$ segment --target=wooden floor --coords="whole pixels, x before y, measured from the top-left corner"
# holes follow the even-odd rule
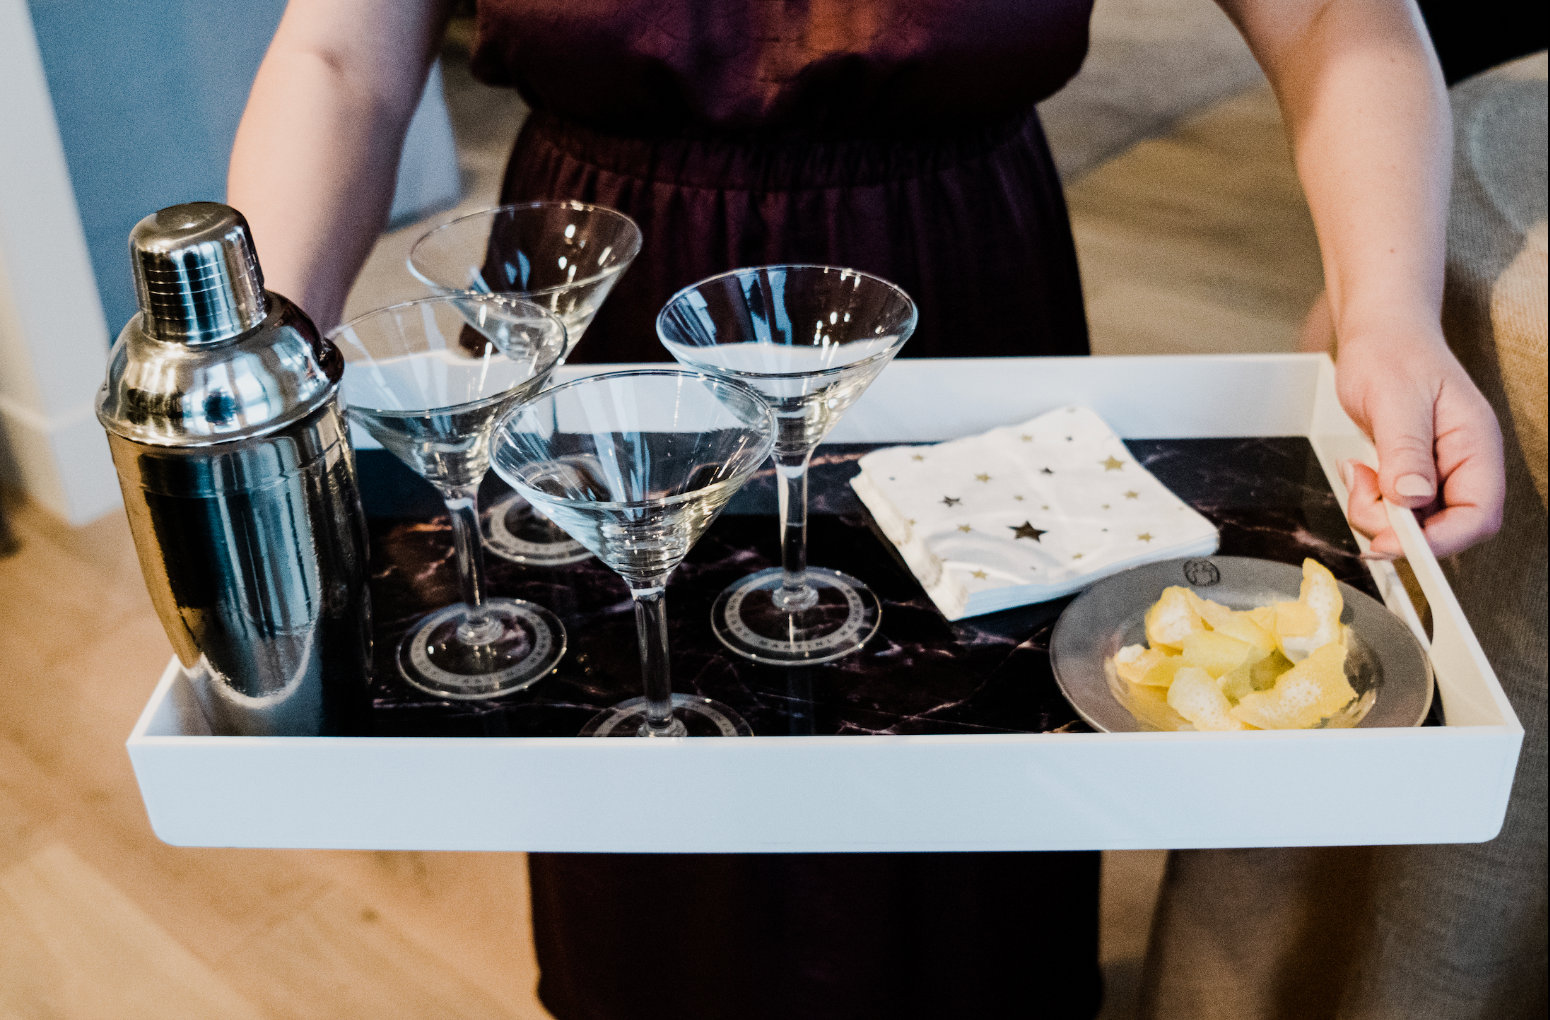
[[[0,563],[0,1018],[201,1018],[530,1018],[547,1016],[533,997],[536,972],[527,931],[525,863],[519,855],[178,849],[162,845],[150,831],[122,744],[170,653],[145,591],[121,514],[71,532],[34,508],[6,507],[22,549]]]
[[[395,853],[176,849],[158,843],[145,818],[122,743],[170,653],[149,604],[120,514],[72,532],[33,508],[12,503],[6,511],[23,546],[0,564],[0,1017],[123,1020],[193,1018],[523,1018],[547,1016],[536,1001],[523,857],[516,854]],[[1316,250],[1268,93],[1259,89],[1220,104],[1161,139],[1145,142],[1072,184],[1070,196],[1097,352],[1291,350],[1300,316],[1319,286]],[[1129,1016],[1162,859],[1161,853],[1106,854],[1103,954],[1114,994],[1103,1015],[1110,1020]]]
[[[1322,272],[1312,222],[1293,169],[1278,110],[1268,84],[1221,102],[1161,137],[1141,143],[1067,187],[1094,354],[1289,352],[1295,350],[1301,321],[1322,287]]]

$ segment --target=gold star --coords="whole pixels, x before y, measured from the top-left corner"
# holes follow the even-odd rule
[[[991,476],[987,473],[981,473],[974,476],[976,480],[986,484],[991,480]]]
[[[911,456],[911,460],[917,462],[921,462],[925,460],[924,455],[916,454]]]
[[[945,496],[942,501],[945,506],[950,507],[954,506],[960,503],[961,499]]]
[[[916,525],[916,520],[914,519],[909,519],[908,524],[912,526]]]
[[[961,532],[967,533],[971,531],[971,526],[968,524],[959,525],[957,530]]]
[[[1073,560],[1078,560],[1082,558],[1084,554],[1078,553],[1073,555]]]
[[[1148,532],[1137,535],[1137,539],[1148,543],[1153,540],[1153,536]]]
[[[1107,471],[1121,470],[1125,463],[1110,455],[1105,461],[1101,462]]]
[[[1136,491],[1127,491],[1124,495],[1126,499],[1139,499],[1140,494]]]
[[[1024,501],[1024,497],[1021,495],[1014,495],[1014,501]]]
[[[988,579],[988,574],[982,570],[976,570],[970,575],[978,579]]]
[[[1027,520],[1020,526],[1008,526],[1008,529],[1015,531],[1014,540],[1026,538],[1039,542],[1042,535],[1048,533],[1047,530],[1041,530],[1031,525]]]
[[[1030,435],[1025,434],[1020,437],[1022,442],[1031,442],[1034,438]]]
[[[1106,510],[1110,508],[1110,504],[1102,504],[1101,508]]]
[[[1044,505],[1040,507],[1042,508],[1041,509],[1046,511],[1050,509],[1048,505]]]

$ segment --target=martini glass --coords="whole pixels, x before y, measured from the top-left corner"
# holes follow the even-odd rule
[[[450,516],[463,602],[432,612],[413,624],[396,652],[399,669],[410,684],[438,697],[467,700],[493,698],[524,689],[551,671],[565,653],[566,637],[560,621],[549,611],[525,601],[485,596],[482,548],[478,536],[477,490],[488,469],[491,426],[500,413],[531,398],[541,387],[565,350],[565,328],[557,318],[537,305],[505,297],[440,296],[416,300],[367,313],[334,329],[328,336],[344,353],[346,368],[340,389],[349,417],[441,492]]]
[[[905,343],[918,320],[914,302],[894,284],[856,270],[814,265],[779,265],[736,270],[704,280],[675,294],[657,317],[658,336],[676,360],[703,372],[750,385],[770,403],[779,421],[773,460],[781,483],[779,494],[783,566],[754,574],[725,589],[712,609],[714,633],[731,651],[757,662],[784,665],[830,662],[860,649],[876,632],[882,615],[879,600],[861,581],[837,571],[806,565],[807,467],[814,449]]]
[[[575,348],[606,297],[641,249],[641,233],[631,218],[609,208],[569,201],[547,201],[504,206],[464,215],[429,231],[412,247],[407,264],[411,273],[437,293],[514,293],[548,309],[562,320],[568,333],[567,355]],[[523,564],[560,565],[585,559],[592,554],[536,513],[516,493],[494,504],[488,516],[487,546],[498,555]]]
[[[740,486],[770,455],[776,426],[761,396],[738,384],[675,368],[621,372],[587,377],[549,389],[528,404],[508,413],[496,425],[492,454],[496,472],[624,579],[634,600],[645,696],[624,701],[592,718],[582,736],[651,736],[752,735],[749,726],[734,710],[710,699],[671,693],[665,608],[666,580]]]

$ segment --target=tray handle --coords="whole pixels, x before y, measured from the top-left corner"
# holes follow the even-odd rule
[[[1454,594],[1444,580],[1440,566],[1413,511],[1385,500],[1388,516],[1418,582],[1432,608],[1433,630],[1430,643],[1430,653],[1448,726],[1509,726],[1522,728]],[[1455,681],[1474,671],[1488,682],[1472,690]]]

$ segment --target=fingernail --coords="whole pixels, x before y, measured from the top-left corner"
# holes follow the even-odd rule
[[[1344,460],[1339,463],[1338,468],[1340,476],[1344,486],[1350,491],[1353,487],[1354,483],[1354,471],[1350,460]]]
[[[1416,474],[1410,474],[1399,477],[1395,484],[1395,491],[1400,495],[1406,497],[1431,497],[1434,491],[1432,484],[1423,476]]]

